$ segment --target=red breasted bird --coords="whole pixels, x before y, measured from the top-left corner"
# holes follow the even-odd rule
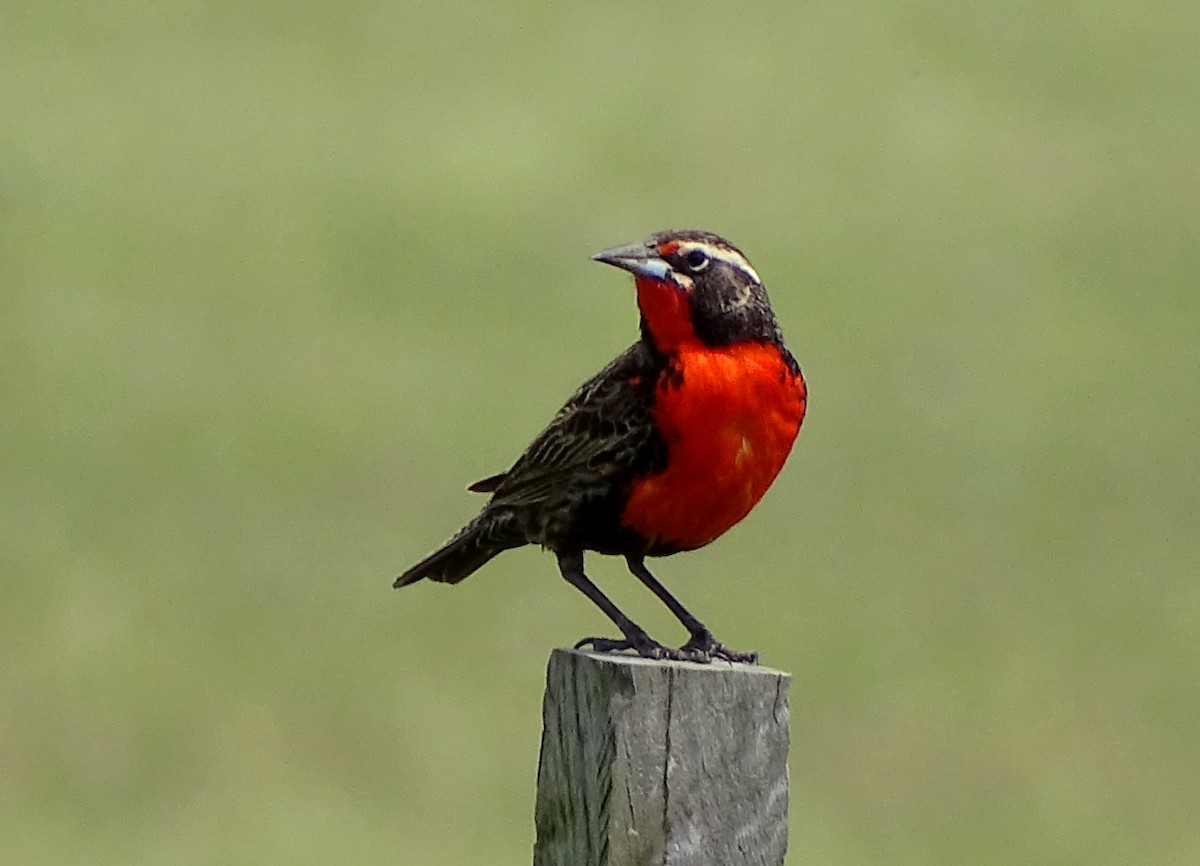
[[[725,239],[703,231],[663,231],[645,240],[605,250],[592,258],[634,274],[641,319],[641,339],[579,388],[509,470],[473,484],[469,490],[492,494],[482,511],[444,545],[395,579],[398,588],[424,579],[457,584],[504,550],[535,543],[555,553],[562,576],[597,605],[621,630],[622,639],[586,638],[577,644],[601,651],[634,650],[645,657],[754,662],[757,654],[729,651],[650,574],[644,559],[702,548],[744,518],[771,485],[789,454],[806,412],[806,387],[799,365],[785,346],[764,286],[744,255]],[[622,613],[585,575],[583,564],[585,550],[625,557],[629,570],[669,608],[691,635],[680,649],[665,648]]]

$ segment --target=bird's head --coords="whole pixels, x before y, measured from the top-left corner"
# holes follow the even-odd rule
[[[670,351],[692,341],[714,346],[749,340],[781,340],[779,330],[765,289],[756,271],[738,249],[718,235],[694,230],[671,230],[656,233],[644,240],[607,249],[591,258],[634,273],[644,334],[662,351]]]

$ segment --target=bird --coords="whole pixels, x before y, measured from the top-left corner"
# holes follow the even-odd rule
[[[586,637],[574,646],[602,653],[629,652],[653,659],[757,663],[757,653],[727,649],[648,569],[645,560],[703,548],[742,520],[766,493],[787,460],[805,417],[809,392],[799,364],[786,346],[762,280],[743,253],[721,236],[700,230],[668,230],[596,253],[592,259],[633,274],[640,317],[640,338],[578,389],[508,470],[469,485],[469,491],[491,495],[480,512],[444,544],[394,580],[396,589],[425,579],[456,585],[505,550],[535,543],[554,554],[562,577],[595,604],[621,632],[621,638]],[[678,649],[658,642],[627,616],[589,579],[584,570],[584,551],[624,557],[628,570],[668,608],[690,635]]]

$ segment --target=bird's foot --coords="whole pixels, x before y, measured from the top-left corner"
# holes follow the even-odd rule
[[[729,649],[715,639],[709,631],[705,630],[692,635],[691,639],[678,651],[689,660],[708,663],[715,658],[733,663],[757,664],[758,658],[757,652],[741,652]]]
[[[642,632],[620,639],[597,637],[590,637],[582,639],[575,644],[574,649],[587,649],[600,653],[615,653],[633,650],[641,657],[659,660],[671,658],[673,653],[677,652],[658,643]]]
[[[584,638],[575,644],[575,649],[588,649],[600,653],[617,653],[632,650],[641,657],[656,660],[684,661],[706,664],[718,659],[734,663],[757,664],[758,655],[754,652],[740,652],[729,649],[714,639],[710,633],[706,631],[695,635],[683,646],[677,649],[664,646],[656,642],[643,632],[620,639],[596,637]]]

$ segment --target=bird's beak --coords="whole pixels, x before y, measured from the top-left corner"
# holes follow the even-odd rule
[[[592,256],[593,260],[612,265],[630,272],[637,276],[643,276],[665,282],[670,269],[669,265],[660,257],[655,249],[643,241],[639,241],[606,249]]]

